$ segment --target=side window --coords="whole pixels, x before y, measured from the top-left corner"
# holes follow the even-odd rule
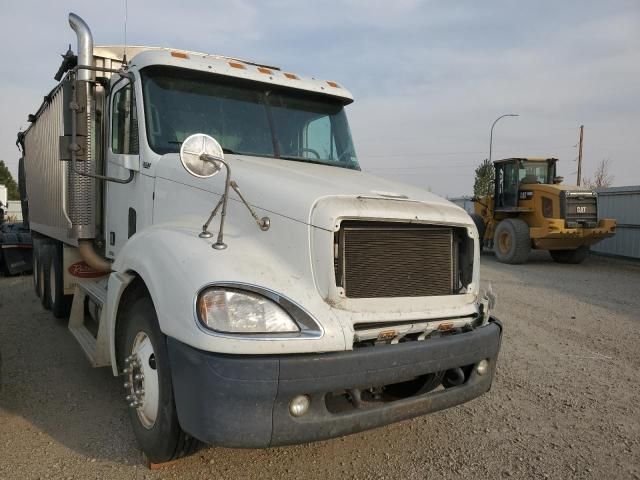
[[[303,155],[314,159],[317,152],[318,159],[336,159],[337,157],[335,142],[332,133],[331,120],[329,116],[323,116],[312,121],[307,124],[306,133],[306,146],[307,152],[311,150],[312,155]]]
[[[112,152],[118,154],[139,154],[138,141],[138,127],[135,98],[131,83],[116,92],[113,99],[112,108]]]
[[[504,201],[504,206],[509,207],[513,207],[517,206],[517,200],[519,181],[518,177],[519,173],[518,165],[514,163],[505,164],[504,171],[503,195]]]

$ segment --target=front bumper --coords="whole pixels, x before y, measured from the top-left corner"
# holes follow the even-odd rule
[[[567,228],[564,219],[548,219],[545,226],[530,228],[530,235],[536,247],[542,249],[567,249],[576,248],[583,245],[591,245],[596,243],[615,234],[616,226],[616,221],[611,219],[600,219],[596,227],[594,228],[579,227],[575,228]]]
[[[502,329],[500,322],[493,318],[487,325],[470,332],[401,344],[362,348],[352,351],[312,354],[254,356],[225,355],[200,351],[168,337],[168,345],[177,412],[182,428],[197,439],[210,444],[222,446],[256,448],[309,442],[346,435],[436,411],[466,402],[490,390],[500,345]],[[355,408],[337,413],[328,410],[325,400],[329,393],[351,389],[393,384],[438,371],[465,366],[470,373],[462,385],[363,408]],[[296,418],[289,414],[289,402],[295,395],[309,395],[312,405],[306,415]],[[491,368],[483,375],[479,375],[472,366],[487,358]]]

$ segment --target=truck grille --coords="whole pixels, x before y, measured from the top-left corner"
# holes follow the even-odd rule
[[[352,221],[343,223],[337,238],[335,264],[337,285],[343,288],[347,298],[410,297],[448,295],[454,293],[454,280],[457,276],[458,264],[458,246],[454,239],[454,229],[450,227],[393,223],[365,222]]]
[[[597,197],[595,193],[591,192],[569,192],[563,191],[561,194],[561,215],[565,220],[568,228],[579,225],[594,227],[597,225]]]

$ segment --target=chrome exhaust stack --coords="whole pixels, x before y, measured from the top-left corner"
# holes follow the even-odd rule
[[[74,13],[69,13],[69,23],[71,27],[77,35],[77,64],[83,66],[93,66],[93,49],[94,51],[93,37],[90,29],[84,20]],[[89,81],[94,79],[94,72],[91,70],[83,69],[79,69],[77,73],[77,80],[82,80]]]
[[[67,171],[67,196],[68,212],[71,223],[70,237],[77,239],[81,256],[86,263],[97,270],[108,271],[110,264],[94,250],[93,241],[96,235],[96,218],[97,188],[95,180],[98,150],[96,144],[95,92],[94,52],[93,36],[86,22],[76,14],[69,13],[69,23],[77,37],[77,65],[72,90],[72,99],[68,106],[71,114],[71,156]]]

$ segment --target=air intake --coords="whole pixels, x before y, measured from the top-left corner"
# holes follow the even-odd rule
[[[454,231],[452,227],[390,223],[343,222],[339,236],[338,255],[336,259],[336,280],[338,285],[344,289],[347,298],[412,297],[450,295],[454,293],[454,280],[457,276],[457,246],[454,242]]]

